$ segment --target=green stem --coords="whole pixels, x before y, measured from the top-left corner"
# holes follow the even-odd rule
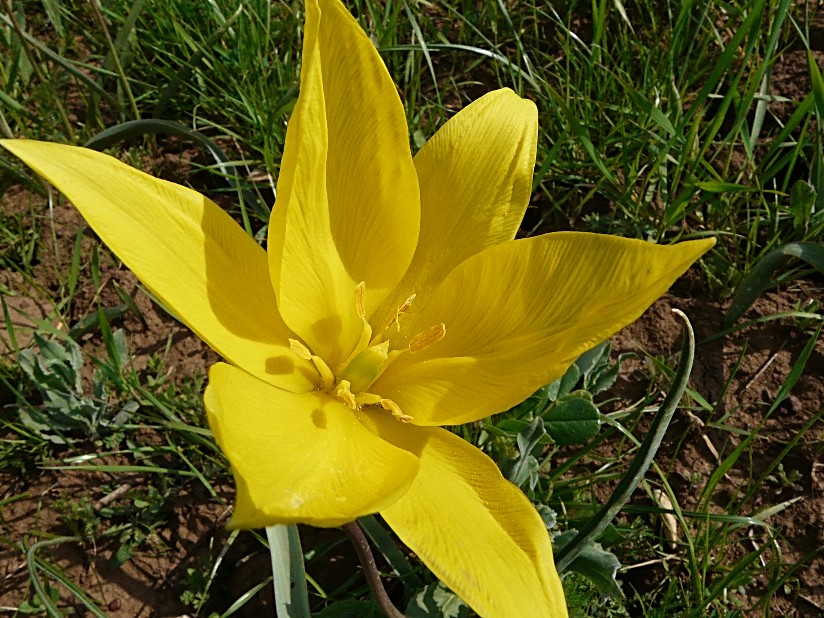
[[[684,337],[680,359],[672,387],[655,416],[647,434],[628,470],[608,500],[597,513],[584,526],[571,541],[556,552],[555,559],[558,571],[564,572],[586,547],[591,542],[602,532],[624,506],[651,464],[657,451],[660,446],[670,422],[687,387],[694,358],[695,343],[693,330],[689,321],[685,314],[679,310],[673,309],[684,322]]]
[[[305,569],[303,563],[303,556],[296,524],[270,526],[265,529],[269,545],[272,567],[276,614],[277,618],[310,618],[311,614],[309,608]]]

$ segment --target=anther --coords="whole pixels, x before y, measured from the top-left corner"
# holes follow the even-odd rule
[[[289,341],[291,351],[304,360],[311,361],[315,366],[321,378],[322,385],[322,390],[328,391],[334,384],[335,380],[332,372],[324,361],[318,356],[313,354],[305,345],[298,341],[290,338]]]
[[[350,384],[347,380],[342,380],[338,386],[335,394],[351,409],[356,411],[357,407],[356,399],[351,391]]]
[[[364,318],[366,317],[365,304],[365,282],[361,281],[355,288],[355,296],[356,310],[359,317]]]
[[[380,403],[383,409],[391,412],[393,416],[402,422],[409,422],[413,420],[413,417],[410,416],[403,413],[398,405],[393,401],[389,399],[382,399]]]
[[[297,355],[300,358],[304,360],[311,360],[312,356],[311,352],[305,345],[298,341],[290,338],[289,341],[291,351]]]
[[[408,346],[409,352],[413,354],[425,350],[443,339],[445,335],[445,324],[440,323],[414,336],[410,341]]]
[[[373,405],[379,405],[383,399],[379,395],[368,393],[361,393],[355,396],[355,401],[358,406]]]

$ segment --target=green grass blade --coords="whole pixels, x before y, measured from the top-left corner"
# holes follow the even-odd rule
[[[27,43],[54,62],[103,98],[114,107],[118,107],[116,99],[88,75],[79,69],[72,63],[28,33],[24,31],[20,34]],[[13,21],[6,15],[0,12],[0,21],[7,26],[13,26]]]
[[[56,569],[38,557],[37,552],[41,549],[60,544],[80,542],[81,538],[74,536],[65,536],[40,541],[33,544],[26,552],[26,560],[31,582],[36,594],[40,600],[49,616],[53,618],[61,618],[65,615],[56,605],[46,591],[37,572],[43,570],[60,583],[85,605],[89,612],[98,618],[107,618],[106,614],[100,610],[88,595]]]
[[[152,114],[156,119],[164,115],[172,99],[181,87],[188,80],[195,68],[206,55],[206,51],[217,43],[243,12],[245,5],[241,4],[232,16],[221,25],[203,44],[200,48],[196,50],[184,65],[179,69],[160,95]]]
[[[743,314],[762,293],[774,285],[776,273],[784,267],[789,258],[795,257],[808,263],[820,272],[824,273],[824,245],[808,242],[792,242],[770,252],[760,259],[739,284],[723,322],[723,327],[728,328]]]
[[[310,618],[306,577],[299,537],[296,524],[270,526],[265,529],[271,557],[276,614],[278,618]]]

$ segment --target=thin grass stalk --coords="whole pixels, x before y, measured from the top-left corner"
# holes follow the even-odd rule
[[[140,114],[126,75],[124,71],[118,54],[102,14],[96,0],[91,0],[90,3],[97,23],[103,34],[110,54],[117,74],[129,103],[134,119],[140,119]]]
[[[27,43],[27,38],[21,26],[15,18],[13,9],[9,0],[2,0],[4,9],[25,53],[28,60],[39,81],[45,85],[50,83],[42,71],[40,65],[34,57]],[[74,132],[65,109],[62,104],[59,98],[53,96],[53,104],[56,108],[68,137],[72,142],[74,138]]]

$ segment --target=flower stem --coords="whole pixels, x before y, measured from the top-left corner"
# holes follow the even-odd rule
[[[389,618],[406,618],[404,614],[397,609],[389,598],[378,573],[376,563],[367,539],[357,522],[351,522],[341,526],[354,545],[368,582],[372,594],[382,612]]]

